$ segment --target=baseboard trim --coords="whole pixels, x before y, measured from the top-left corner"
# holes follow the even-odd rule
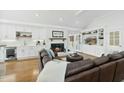
[[[31,57],[25,57],[17,58],[17,60],[25,60],[32,59],[36,59],[40,57],[36,56],[33,56]]]

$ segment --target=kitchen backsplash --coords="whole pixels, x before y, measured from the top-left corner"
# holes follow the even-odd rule
[[[36,46],[37,41],[35,40],[36,41],[32,40],[27,40],[21,39],[23,40],[7,40],[3,41],[5,40],[1,41],[0,40],[0,45],[14,46]],[[43,40],[39,40],[41,43],[41,47],[43,44]]]

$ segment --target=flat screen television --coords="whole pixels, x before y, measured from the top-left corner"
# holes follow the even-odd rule
[[[95,36],[91,36],[93,37],[87,37],[85,40],[85,44],[90,45],[96,45],[97,43],[97,37]]]

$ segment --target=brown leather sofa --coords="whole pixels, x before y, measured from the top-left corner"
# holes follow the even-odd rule
[[[112,54],[110,55],[97,58],[95,60],[91,60],[90,65],[91,63],[92,61],[93,65],[91,66],[92,65],[87,66],[87,68],[85,66],[87,65],[85,64],[86,65],[72,66],[69,67],[69,65],[75,65],[76,63],[79,64],[79,62],[75,62],[75,64],[73,63],[68,64],[67,69],[65,80],[67,82],[75,81],[78,82],[78,81],[83,82],[109,82],[116,81],[114,82],[120,81],[124,79],[124,56],[121,53],[117,54]],[[89,64],[88,60],[87,62],[84,62],[87,60],[85,60],[81,62],[84,63],[85,63]],[[68,74],[69,72],[74,72],[70,74],[72,75],[70,77]],[[72,67],[74,69],[68,69]],[[97,70],[94,71],[94,69],[96,69],[97,67]],[[84,69],[82,69],[79,68],[83,68]],[[84,68],[85,68],[86,68],[85,70]],[[94,74],[95,72],[95,76]],[[78,69],[80,70],[77,70]],[[72,70],[74,71],[71,71]]]
[[[124,51],[122,52],[121,52],[117,54],[110,54],[106,56],[99,57],[94,60],[88,59],[75,62],[70,63],[67,65],[65,77],[65,82],[118,82],[124,80]],[[42,58],[41,62],[43,60],[43,56]],[[45,56],[47,56],[46,54]]]
[[[99,69],[100,68],[95,67],[96,68],[92,68],[94,67],[94,63],[93,64],[92,60],[88,59],[87,60],[81,61],[76,62],[68,64],[67,66],[65,78],[65,82],[89,82],[98,81]]]

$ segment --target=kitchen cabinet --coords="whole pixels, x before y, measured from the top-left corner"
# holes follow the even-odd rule
[[[44,30],[46,29],[40,28],[34,28],[32,32],[33,40],[45,40],[47,38],[47,34],[49,34]]]
[[[16,37],[15,32],[15,26],[13,25],[3,24],[1,27],[1,33],[2,31],[1,36],[1,40],[15,40],[15,35]]]
[[[0,29],[1,35],[0,39],[3,40],[16,40],[16,32],[31,32],[32,34],[32,38],[30,39],[35,40],[45,40],[47,38],[48,34],[46,31],[46,29],[38,27],[25,26],[10,24],[0,24]]]
[[[31,58],[38,57],[38,52],[35,46],[19,46],[21,47],[17,47],[17,59],[26,59]]]
[[[33,40],[41,40],[41,38],[39,37],[41,37],[40,33],[41,35],[40,30],[39,28],[33,28],[33,32],[32,30],[33,34],[32,32]]]
[[[0,40],[2,40],[2,33],[3,35],[2,30],[2,25],[0,23],[0,33],[1,31],[0,36]]]
[[[24,32],[25,31],[25,27],[23,26],[21,26],[15,25],[15,31],[20,31]]]
[[[35,40],[39,40],[39,32],[37,28],[33,28],[32,31],[32,39]]]

